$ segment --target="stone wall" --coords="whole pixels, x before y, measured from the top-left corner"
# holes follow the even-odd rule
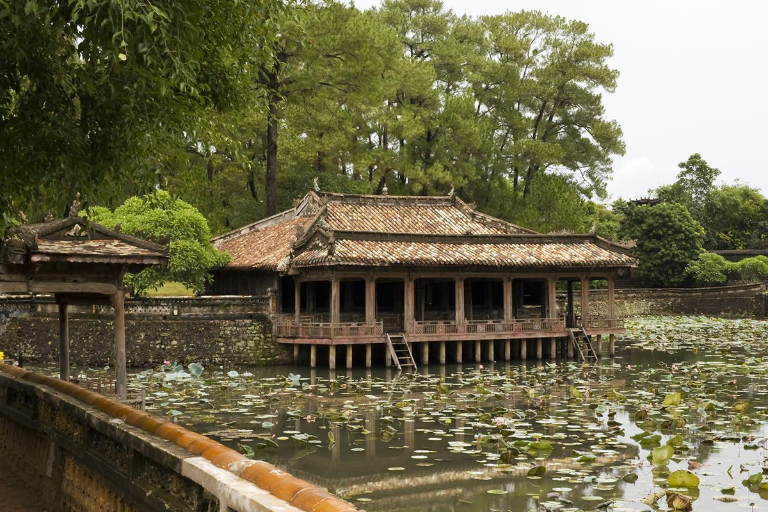
[[[615,291],[616,309],[617,316],[626,318],[649,315],[698,315],[764,318],[766,313],[766,292],[764,284],[700,288],[668,289],[623,289]],[[590,311],[599,315],[608,316],[607,290],[590,290]],[[575,293],[575,311],[580,311],[579,293]]]
[[[126,332],[128,365],[143,366],[161,364],[166,360],[184,363],[199,362],[205,365],[267,365],[288,362],[288,352],[274,341],[268,312],[271,307],[270,298],[252,297],[237,298],[135,299],[126,300]],[[28,362],[49,363],[58,361],[58,307],[50,298],[29,299],[0,299],[0,349],[8,357]],[[97,366],[108,364],[114,358],[114,336],[112,310],[108,307],[70,307],[70,330],[71,348],[70,359],[73,366]]]
[[[321,510],[332,512],[356,512],[354,506],[265,462],[252,460],[204,436],[82,388],[74,384],[6,365],[0,364],[0,452],[3,466],[17,475],[43,499],[49,512],[307,512]]]

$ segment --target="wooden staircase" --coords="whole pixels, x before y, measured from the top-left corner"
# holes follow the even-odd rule
[[[583,328],[567,328],[568,337],[575,350],[576,353],[581,361],[586,362],[595,362],[599,359],[592,345],[590,336],[585,332]]]
[[[405,367],[411,368],[415,371],[417,367],[410,348],[408,344],[404,333],[396,334],[392,334],[386,333],[386,342],[394,363],[399,370],[401,370]]]

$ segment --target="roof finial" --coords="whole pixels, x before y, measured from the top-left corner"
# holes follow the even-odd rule
[[[383,196],[384,194],[384,196],[388,195],[388,188],[385,183],[381,190]]]
[[[319,192],[321,190],[319,184],[319,178],[317,177],[315,177],[313,182],[314,186],[314,190],[315,192]]]
[[[79,199],[80,199],[80,194],[81,193],[77,192],[75,198],[75,199],[72,204],[69,211],[69,217],[77,217],[79,213],[82,206],[82,205]]]

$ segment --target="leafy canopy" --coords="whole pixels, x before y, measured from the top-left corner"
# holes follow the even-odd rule
[[[150,267],[137,274],[126,276],[125,282],[139,295],[150,289],[155,289],[167,282],[179,282],[199,293],[203,291],[206,283],[212,281],[208,271],[212,268],[226,264],[229,260],[229,256],[214,249],[210,242],[211,234],[206,220],[196,208],[162,190],[157,190],[149,194],[130,198],[113,212],[104,207],[91,207],[86,212],[86,217],[95,222],[124,233],[168,244],[169,262],[166,267]]]
[[[685,206],[674,203],[663,203],[653,206],[648,205],[629,207],[626,212],[626,217],[620,235],[623,239],[636,239],[635,253],[639,259],[638,272],[647,284],[653,286],[672,287],[681,285],[686,277],[686,269],[691,261],[697,258],[702,251],[703,227],[693,219]]]
[[[0,205],[0,233],[9,225],[20,209],[41,219],[49,210],[61,214],[77,192],[103,203],[122,193],[124,183],[147,190],[158,181],[155,173],[176,145],[183,144],[184,134],[210,129],[209,119],[211,112],[239,108],[254,101],[251,76],[256,68],[271,56],[277,16],[286,10],[283,0],[155,0],[148,2],[117,0],[0,0]]]

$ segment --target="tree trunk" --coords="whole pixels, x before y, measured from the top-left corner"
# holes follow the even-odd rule
[[[277,172],[278,134],[279,122],[277,110],[277,105],[279,98],[277,92],[273,90],[269,95],[267,133],[266,156],[267,163],[266,168],[265,193],[266,191],[266,215],[269,216],[276,214],[276,188]]]

